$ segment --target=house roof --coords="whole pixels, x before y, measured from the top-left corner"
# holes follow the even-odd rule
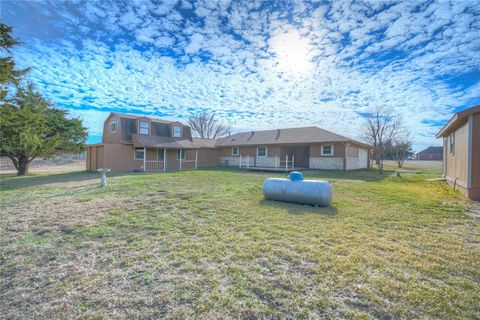
[[[431,146],[417,153],[417,155],[428,155],[426,154],[435,155],[443,155],[443,147],[441,146]]]
[[[150,147],[155,148],[176,149],[180,148],[185,149],[198,149],[198,146],[194,145],[191,140],[175,140],[169,137],[134,134],[132,134],[132,142],[135,147]]]
[[[209,139],[199,138],[193,137],[193,144],[198,147],[201,148],[215,148],[216,140],[214,139]]]
[[[442,137],[448,136],[449,134],[461,125],[465,123],[466,120],[467,122],[467,117],[472,114],[480,113],[480,105],[473,107],[456,113],[448,122],[436,135],[437,138]]]
[[[229,136],[217,139],[216,147],[229,146],[280,144],[320,143],[325,142],[346,142],[361,145],[370,148],[372,147],[370,145],[357,141],[317,127],[302,127],[296,128],[279,129],[259,131],[254,131],[236,134]]]
[[[162,123],[178,123],[184,125],[183,123],[176,121],[170,121],[154,117],[152,117],[141,115],[143,116],[128,114],[113,112],[111,112],[109,116],[117,116],[121,118],[136,119],[140,119],[145,118],[150,120],[150,121]]]

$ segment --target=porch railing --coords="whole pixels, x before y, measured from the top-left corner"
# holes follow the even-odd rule
[[[278,163],[278,167],[277,165],[276,168],[285,168],[286,173],[287,172],[290,170],[294,170],[295,166],[295,158],[293,154],[290,160],[288,155],[286,155],[285,160],[280,159],[280,157],[276,157],[276,163]]]
[[[240,154],[239,161],[239,168],[246,167],[244,168],[249,168],[250,166],[250,156],[242,157]]]
[[[295,168],[295,158],[293,154],[290,159],[288,155],[287,154],[284,160],[281,159],[281,157],[275,156],[274,168],[279,169],[285,169],[286,172]],[[250,156],[246,156],[242,157],[240,154],[239,161],[239,168],[249,168],[250,166]]]
[[[157,161],[151,160],[147,160],[145,161],[144,162],[144,170],[148,172],[159,172],[164,171],[164,161]]]

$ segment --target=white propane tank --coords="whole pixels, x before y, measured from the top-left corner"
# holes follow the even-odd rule
[[[317,180],[303,180],[303,174],[299,172],[291,172],[289,175],[289,179],[273,178],[268,178],[264,181],[263,188],[264,197],[269,200],[272,200],[317,206],[327,207],[331,204],[333,195],[332,186],[329,182]]]

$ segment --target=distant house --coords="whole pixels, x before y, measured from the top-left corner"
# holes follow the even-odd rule
[[[441,161],[443,158],[443,147],[441,146],[431,146],[416,154],[416,159],[419,160],[427,160]]]
[[[309,127],[245,132],[213,140],[193,138],[190,127],[181,123],[146,117],[115,113],[111,113],[104,122],[102,143],[87,146],[87,169],[92,171],[105,167],[117,172],[136,171],[173,171],[218,166],[233,166],[286,171],[305,168],[318,169],[345,170],[364,168],[369,167],[371,146],[317,127]]]
[[[364,168],[369,167],[371,146],[317,127],[302,127],[298,128],[279,129],[245,132],[217,139],[216,147],[220,149],[220,163],[232,165],[237,165],[243,162],[252,167],[281,168],[292,165],[299,168],[345,170]]]
[[[436,135],[437,138],[443,138],[443,174],[448,183],[459,189],[463,193],[470,198],[476,200],[480,200],[480,105],[475,107],[456,113],[442,129]]]

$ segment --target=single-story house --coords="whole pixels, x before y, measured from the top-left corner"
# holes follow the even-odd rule
[[[317,127],[302,127],[300,128],[278,129],[270,130],[245,132],[217,139],[216,146],[220,151],[220,162],[224,164],[257,167],[273,167],[282,168],[286,166],[292,166],[298,168],[348,170],[369,167],[371,146]]]
[[[371,146],[317,127],[309,127],[246,132],[227,136],[215,140],[195,138],[192,136],[190,127],[182,123],[153,118],[116,113],[111,113],[104,122],[102,142],[98,144],[87,145],[87,170],[93,171],[103,167],[109,168],[115,172],[140,171],[171,171],[220,166],[238,166],[242,167],[287,170],[307,168],[318,169],[348,170],[369,167]]]
[[[480,105],[463,111],[456,113],[441,130],[437,133],[436,138],[443,138],[443,175],[449,184],[458,189],[465,195],[474,200],[480,200]]]
[[[443,147],[441,146],[431,146],[416,154],[416,160],[435,161],[442,161],[443,159]]]

